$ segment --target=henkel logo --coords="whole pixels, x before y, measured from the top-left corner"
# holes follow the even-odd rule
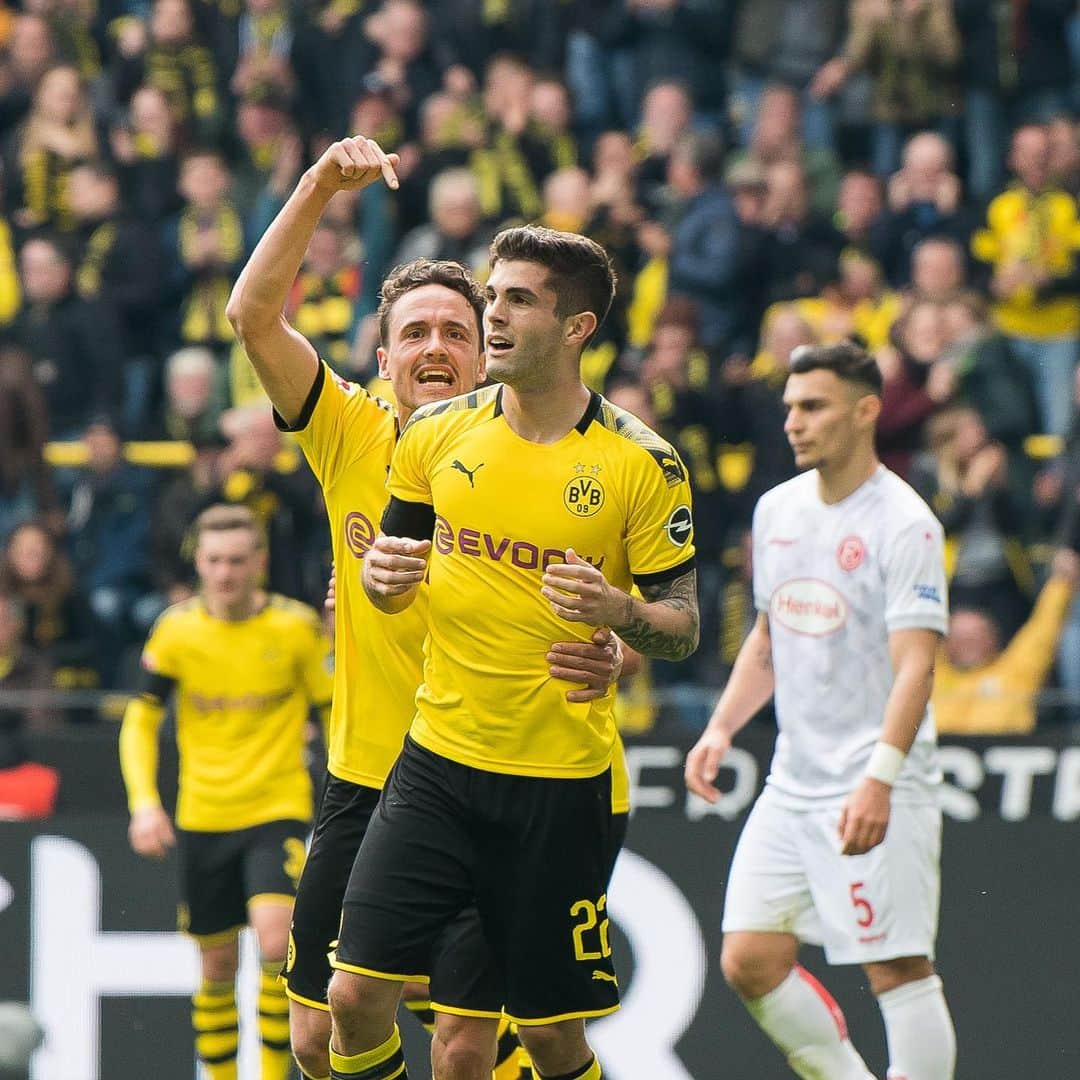
[[[803,578],[785,582],[774,591],[770,603],[770,616],[786,628],[796,633],[819,637],[834,633],[845,624],[848,612],[847,603],[839,592],[827,582],[810,578]]]

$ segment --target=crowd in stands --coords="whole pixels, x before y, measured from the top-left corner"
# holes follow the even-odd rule
[[[533,221],[590,235],[612,253],[620,278],[614,310],[586,355],[586,381],[655,427],[680,450],[694,481],[704,643],[692,662],[650,672],[654,686],[719,686],[753,617],[746,537],[755,498],[794,472],[780,395],[792,350],[853,336],[874,352],[886,378],[879,453],[931,503],[946,527],[955,630],[944,647],[940,686],[968,696],[942,711],[947,730],[978,730],[993,685],[1027,696],[984,721],[989,730],[1030,730],[1037,720],[1031,694],[1055,685],[1080,706],[1080,615],[1070,614],[1077,562],[1054,552],[1079,544],[1080,361],[1080,11],[1075,0],[224,0],[7,0],[0,16],[0,687],[127,687],[139,642],[164,606],[191,593],[185,538],[195,513],[215,501],[249,504],[270,531],[270,588],[318,605],[331,565],[320,490],[294,446],[278,430],[224,312],[239,267],[306,167],[335,138],[362,132],[401,156],[399,192],[380,184],[334,197],[290,295],[288,317],[340,374],[387,394],[376,367],[378,283],[395,264],[417,257],[459,260],[483,276],[489,240],[502,225]]]

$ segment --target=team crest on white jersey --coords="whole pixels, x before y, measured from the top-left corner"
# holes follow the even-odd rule
[[[848,615],[848,606],[843,596],[829,583],[815,578],[800,578],[785,582],[773,592],[770,602],[770,617],[786,628],[796,633],[817,637],[824,637],[834,633],[844,626]]]
[[[842,571],[849,572],[854,571],[862,564],[866,555],[866,546],[862,539],[856,535],[851,535],[842,540],[837,551],[837,560]]]

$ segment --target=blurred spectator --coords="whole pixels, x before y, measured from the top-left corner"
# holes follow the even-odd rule
[[[994,267],[990,287],[995,299],[993,316],[1031,372],[1040,409],[1040,421],[1043,431],[1064,436],[1070,422],[1073,376],[1077,361],[1077,336],[1080,331],[1080,284],[1076,254],[1080,246],[1080,225],[1075,198],[1051,186],[1049,135],[1044,125],[1026,124],[1013,133],[1010,166],[1018,182],[992,200],[987,212],[986,226],[971,238],[974,256]]]
[[[803,134],[808,146],[832,148],[834,144],[834,123],[831,106],[812,84],[816,73],[838,50],[842,42],[848,0],[737,0],[731,55],[733,65],[731,111],[743,145],[749,144],[760,97],[769,83],[788,84],[798,91],[803,103]]]
[[[54,670],[54,685],[59,688],[82,688],[98,686],[96,627],[88,606],[77,584],[71,563],[61,550],[54,536],[41,523],[29,522],[17,527],[9,537],[0,560],[0,592],[17,600],[21,606],[26,623],[26,641],[35,651],[44,656]]]
[[[987,304],[980,294],[967,291],[946,302],[943,308],[949,342],[944,358],[952,365],[956,379],[954,402],[970,406],[978,413],[990,439],[1005,445],[1015,465],[1022,460],[1023,441],[1038,430],[1037,408],[1028,370],[1013,352],[1008,341],[990,322]]]
[[[35,377],[46,397],[51,434],[56,438],[69,439],[79,436],[92,415],[109,410],[120,399],[123,358],[123,332],[114,310],[105,302],[81,298],[74,289],[72,259],[62,240],[42,234],[28,240],[20,251],[19,262],[24,290],[24,304],[11,329],[11,339],[29,354]]]
[[[913,455],[922,447],[925,420],[950,400],[957,386],[954,368],[944,358],[949,338],[943,307],[931,301],[918,301],[893,325],[893,347],[879,350],[877,357],[884,379],[882,408],[877,428],[878,454],[884,464],[906,480]]]
[[[165,391],[160,430],[154,433],[160,437],[192,442],[198,444],[213,440],[218,434],[220,418],[226,404],[225,380],[221,366],[211,351],[205,348],[193,346],[176,351],[165,363]]]
[[[224,359],[233,340],[232,330],[225,316],[225,306],[244,252],[244,234],[241,218],[227,197],[232,177],[221,155],[214,151],[202,150],[187,154],[181,166],[179,187],[186,203],[168,241],[167,253],[173,260],[173,287],[179,295],[180,319],[177,331],[181,344],[208,346]]]
[[[868,70],[872,79],[871,111],[874,120],[872,158],[874,170],[882,177],[892,174],[899,164],[902,141],[913,132],[939,123],[955,114],[958,97],[955,75],[960,57],[960,39],[952,12],[951,0],[852,0],[848,35],[841,54],[817,71],[811,90],[822,98],[832,95],[855,71]]]
[[[971,607],[990,612],[1007,637],[1011,635],[1027,615],[1033,574],[1025,551],[1022,532],[1031,512],[1028,479],[1011,469],[1007,449],[990,439],[978,413],[968,407],[953,407],[940,413],[927,424],[930,450],[916,459],[911,470],[911,483],[933,509],[945,528],[948,556],[950,602],[954,609]]]
[[[227,70],[232,70],[230,89],[237,98],[244,100],[261,87],[285,97],[293,90],[294,78],[290,63],[293,39],[290,6],[283,0],[245,0],[236,28],[235,60],[230,56]]]
[[[530,103],[530,129],[536,142],[545,148],[548,160],[539,164],[545,174],[553,169],[565,169],[578,165],[578,151],[576,139],[571,129],[572,117],[572,107],[569,91],[562,81],[549,77],[540,77],[533,84]]]
[[[132,214],[156,226],[181,209],[182,201],[177,189],[179,169],[177,125],[165,93],[156,87],[145,84],[133,93],[126,115],[121,116],[111,129],[110,144],[121,184],[124,204]]]
[[[42,76],[37,85],[29,112],[11,138],[4,154],[5,194],[14,224],[23,231],[45,226],[64,231],[74,230],[76,223],[68,199],[67,187],[71,172],[77,164],[94,159],[98,155],[99,145],[88,98],[77,69],[61,64],[52,68]]]
[[[108,165],[97,161],[76,167],[69,178],[69,202],[79,228],[80,253],[75,274],[75,287],[81,299],[104,302],[116,312],[123,335],[124,422],[132,433],[142,433],[147,424],[159,380],[155,359],[159,349],[160,297],[164,274],[160,237],[148,225],[124,210],[117,173]]]
[[[682,82],[667,80],[656,83],[647,90],[643,101],[636,149],[641,160],[637,171],[638,183],[638,200],[649,214],[656,216],[662,215],[670,197],[665,190],[668,183],[668,159],[679,139],[689,131],[693,114],[693,101],[687,88]]]
[[[965,288],[967,281],[967,262],[965,252],[958,241],[944,237],[932,236],[918,242],[911,253],[910,293],[914,299],[941,303],[947,302],[956,296]]]
[[[255,405],[230,410],[222,417],[222,429],[229,443],[218,458],[218,486],[206,502],[243,503],[256,514],[268,537],[270,556],[268,589],[293,598],[320,601],[325,592],[325,574],[322,567],[305,557],[321,504],[317,484],[298,455],[287,450],[269,407]]]
[[[193,436],[194,459],[190,467],[166,482],[154,504],[151,528],[151,570],[159,608],[178,602],[193,595],[195,576],[192,561],[193,551],[190,534],[191,525],[200,512],[215,501],[219,480],[218,463],[225,439],[218,435],[201,437]]]
[[[67,528],[73,565],[100,631],[98,656],[105,683],[111,685],[124,646],[142,637],[149,630],[149,620],[140,620],[137,602],[149,586],[149,537],[154,481],[151,471],[126,462],[121,439],[113,422],[104,416],[95,418],[86,431],[84,441],[88,455],[87,466],[78,472],[67,494]]]
[[[1008,128],[1025,121],[1045,121],[1066,106],[1070,90],[1070,70],[1067,24],[1076,7],[1075,0],[1036,0],[1022,3],[1017,0],[952,0],[963,45],[965,129],[969,187],[976,199],[987,200],[1001,188],[1004,178],[1003,161],[1008,143]]]
[[[543,207],[540,223],[548,227],[559,230],[580,233],[589,221],[591,214],[591,184],[589,174],[583,169],[575,167],[566,167],[551,173],[544,182],[542,193]]]
[[[28,645],[25,638],[27,627],[22,606],[14,596],[0,592],[0,691],[33,692],[53,690],[53,671],[47,660]],[[4,804],[5,771],[24,764],[28,759],[24,736],[29,731],[52,730],[58,725],[59,717],[55,710],[40,704],[23,708],[0,707],[0,807]],[[0,809],[0,818],[6,816]]]
[[[270,182],[282,159],[295,160],[298,173],[302,155],[302,147],[291,119],[287,95],[275,83],[261,82],[250,86],[237,104],[235,128],[237,139],[231,158],[232,183],[230,189],[231,201],[243,219],[248,220],[264,187]]]
[[[913,136],[904,147],[902,167],[889,178],[887,207],[880,225],[879,246],[887,275],[894,286],[908,285],[913,251],[919,242],[930,237],[947,237],[966,247],[976,223],[962,203],[961,181],[953,170],[953,150],[942,136],[932,132],[922,132]]]
[[[1076,198],[1080,193],[1080,140],[1078,136],[1076,119],[1070,114],[1058,114],[1048,122],[1047,129],[1050,145],[1050,163],[1049,168],[1051,184]]]
[[[48,421],[45,399],[34,378],[29,357],[24,351],[9,345],[0,345],[0,544],[4,543],[12,530],[24,522],[55,511],[55,496],[50,472],[44,458]]]
[[[721,184],[723,157],[722,143],[714,134],[693,132],[681,137],[672,152],[669,163],[669,183],[683,204],[671,233],[668,288],[670,297],[687,297],[696,304],[699,316],[699,340],[706,349],[716,349],[728,344],[732,328],[737,323],[740,298],[737,279],[738,226],[731,197]]]
[[[764,168],[781,161],[794,161],[802,166],[810,194],[810,202],[815,213],[828,217],[836,208],[840,174],[836,155],[828,147],[806,145],[803,140],[800,94],[789,86],[776,84],[768,86],[761,95],[751,140],[747,150],[733,158],[733,164],[750,155]]]
[[[324,219],[314,233],[287,301],[286,317],[313,345],[321,357],[339,371],[347,369],[351,360],[352,341],[356,331],[361,271],[358,265],[356,245],[341,228]]]
[[[447,259],[460,262],[476,273],[487,266],[487,248],[491,238],[491,230],[484,225],[478,185],[474,174],[464,167],[445,171],[436,177],[430,187],[429,207],[430,221],[406,234],[395,254],[394,261],[398,265],[421,257],[435,260]]]
[[[431,38],[441,69],[445,72],[448,89],[458,95],[467,93],[480,81],[488,58],[503,53],[515,54],[536,70],[554,71],[562,68],[564,55],[563,10],[546,0],[443,0],[431,6],[433,23]]]
[[[1056,646],[1080,579],[1080,559],[1074,551],[1062,549],[1054,558],[1052,575],[1043,587],[1031,616],[1015,636],[1004,633],[991,612],[953,604],[948,633],[937,655],[932,701],[936,726],[941,734],[1028,734],[1036,730],[1036,697],[1045,684],[1053,663]]]
[[[405,120],[405,138],[412,138],[418,130],[418,112],[421,102],[430,94],[440,89],[442,83],[440,70],[429,43],[429,17],[424,5],[417,0],[387,0],[365,21],[365,33],[376,51],[366,66],[389,90],[396,106]]]
[[[185,130],[199,139],[214,139],[220,134],[225,117],[220,102],[220,75],[212,50],[197,38],[189,0],[153,0],[148,27],[139,19],[128,20],[119,30],[117,41],[117,56],[113,67],[115,99],[122,105],[128,105],[137,87],[146,84],[156,87],[166,96],[172,114]]]
[[[819,294],[826,284],[836,278],[836,264],[842,245],[842,239],[829,220],[814,213],[810,205],[804,171],[799,163],[780,161],[769,167],[766,174],[768,190],[762,219],[770,234],[768,277],[769,282],[768,297],[772,300],[786,300]]]
[[[685,81],[698,109],[715,123],[720,121],[726,105],[726,86],[718,60],[728,52],[728,21],[725,0],[626,0],[611,5],[601,32],[602,43],[626,52],[628,64],[619,74],[632,80],[633,95],[626,105],[636,106],[649,86],[660,80],[675,78]]]
[[[880,259],[881,245],[881,224],[884,208],[882,185],[880,179],[871,172],[863,169],[853,169],[844,174],[840,183],[833,222],[834,227],[841,235],[846,246],[862,252],[876,254]]]
[[[55,58],[55,44],[48,22],[39,14],[22,13],[14,17],[0,62],[0,139],[4,139],[8,134],[29,112],[38,83]]]

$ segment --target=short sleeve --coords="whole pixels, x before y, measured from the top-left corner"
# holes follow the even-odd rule
[[[142,668],[153,675],[164,677],[175,681],[180,679],[181,673],[180,648],[180,637],[175,619],[166,612],[156,622],[144,646],[141,658]]]
[[[432,460],[434,425],[421,416],[413,416],[399,440],[392,455],[387,486],[389,495],[407,503],[433,504],[430,475]]]
[[[754,603],[757,611],[768,614],[771,596],[765,578],[764,537],[766,529],[767,510],[764,499],[760,499],[754,509],[752,523],[752,556],[751,560]]]
[[[359,458],[364,456],[393,434],[393,412],[390,405],[367,392],[364,388],[337,375],[322,360],[308,398],[296,423],[291,426],[284,424],[279,416],[275,417],[280,427],[294,435],[319,483],[325,488],[331,487],[342,471]]]
[[[676,467],[660,468],[650,453],[640,453],[632,465],[631,500],[628,510],[626,545],[630,571],[639,586],[674,577],[681,566],[692,567],[695,552],[691,489],[686,468],[672,449],[670,458]]]
[[[930,518],[907,525],[895,535],[888,549],[884,565],[886,596],[885,622],[889,632],[906,629],[929,629],[946,634],[948,617],[943,530],[937,521]]]

